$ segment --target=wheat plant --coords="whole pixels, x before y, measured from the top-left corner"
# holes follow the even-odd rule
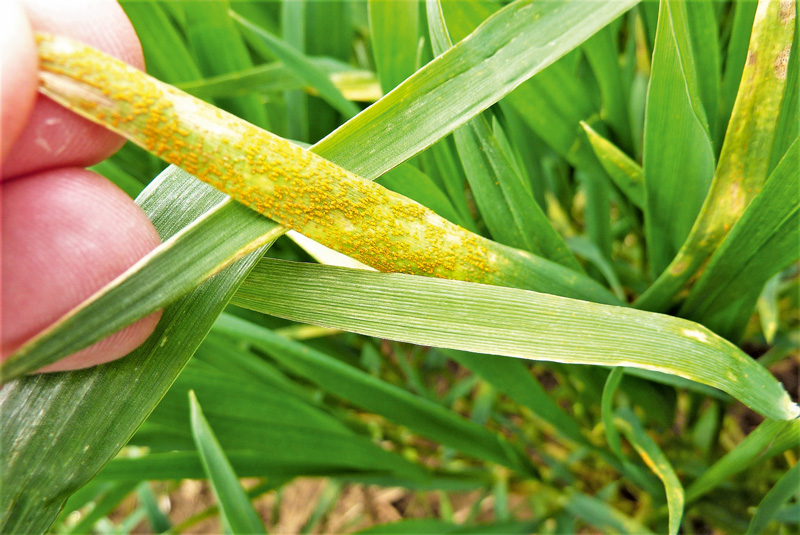
[[[437,508],[423,517],[366,527],[363,533],[791,533],[800,519],[800,408],[785,389],[797,386],[800,232],[797,21],[795,1],[721,2],[387,0],[215,2],[122,2],[143,43],[151,77],[76,41],[39,34],[41,93],[132,141],[97,169],[134,196],[161,234],[163,245],[22,347],[1,365],[2,478],[0,521],[3,532],[129,532],[143,521],[152,532],[179,533],[214,514],[227,533],[257,533],[270,529],[251,502],[301,476],[327,477],[327,490],[303,531],[329,532],[327,517],[346,485],[394,487]],[[117,362],[75,372],[27,375],[161,308],[165,311],[155,332],[142,347]],[[218,505],[176,525],[156,505],[152,482],[207,478]],[[110,521],[108,515],[131,492],[140,498],[127,519]],[[454,497],[477,491],[471,509],[453,512]]]

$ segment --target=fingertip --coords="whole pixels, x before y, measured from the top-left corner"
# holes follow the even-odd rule
[[[37,373],[66,371],[80,369],[107,363],[118,359],[129,354],[145,342],[154,331],[164,311],[157,311],[100,341],[90,346],[41,369]]]
[[[62,35],[85,43],[140,69],[144,69],[144,62],[142,48],[132,24],[122,8],[116,0],[84,0],[65,2],[61,0],[21,0],[32,26],[35,30]]]
[[[38,81],[38,60],[32,28],[20,4],[14,0],[0,3],[0,44],[1,64],[0,89],[2,120],[0,124],[0,139],[2,162],[4,162],[12,146],[19,136],[28,120],[36,98]]]
[[[83,169],[69,168],[41,173],[2,183],[2,288],[2,358],[6,357],[31,338],[127,269],[161,243],[158,233],[138,206],[123,192],[100,175]],[[59,363],[58,369],[85,367],[123,356],[132,350],[152,332],[159,316],[153,315],[70,358],[69,362]]]
[[[40,95],[36,100],[26,125],[4,159],[3,178],[14,177],[54,168],[72,166],[86,167],[98,163],[112,154],[122,146],[124,139],[102,127],[82,118]],[[61,0],[23,0],[22,5],[33,30],[54,33],[81,41],[139,68],[145,67],[140,42],[129,19],[117,2],[112,0],[88,0],[65,2]]]

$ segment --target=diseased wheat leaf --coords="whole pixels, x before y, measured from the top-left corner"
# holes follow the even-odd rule
[[[655,282],[634,304],[639,308],[658,311],[666,309],[683,286],[717,248],[744,211],[766,182],[770,161],[765,155],[771,154],[786,83],[786,69],[794,37],[796,10],[794,3],[777,0],[761,0],[757,8],[748,54],[751,60],[745,65],[741,83],[712,184],[699,216],[684,244]]]
[[[680,311],[681,315],[703,323],[724,335],[735,336],[730,330],[730,322],[723,321],[726,309],[741,296],[759,292],[769,278],[800,258],[800,188],[798,184],[798,170],[800,166],[800,143],[796,139],[767,182],[763,189],[753,200],[735,226],[712,256],[705,270],[692,290]],[[744,313],[749,317],[751,309]]]
[[[371,123],[386,124],[387,120],[399,121],[405,126],[402,135],[386,127],[375,133],[359,127],[353,120],[315,147],[316,151],[348,166],[369,179],[374,179],[377,174],[399,164],[405,156],[425,147],[417,144],[414,129],[424,128],[430,130],[429,135],[442,136],[457,126],[464,118],[460,115],[463,109],[470,109],[474,113],[498,99],[510,88],[505,85],[485,87],[479,92],[463,91],[472,83],[470,77],[461,77],[456,81],[462,85],[452,87],[462,99],[457,99],[433,122],[429,111],[440,102],[425,90],[441,74],[440,68],[448,69],[446,62],[428,66],[402,85],[416,96],[412,108],[428,114],[425,121],[416,121],[413,116],[404,119],[396,105],[401,93],[384,99],[385,103],[394,112],[388,114],[379,107],[372,107],[358,116]],[[568,21],[582,20],[581,31],[569,35],[569,39],[553,41],[559,45],[553,50],[545,49],[536,53],[532,67],[520,71],[516,62],[506,65],[507,72],[502,75],[513,86],[576,44],[574,38],[584,38],[606,20],[627,7],[629,2],[621,2],[611,6],[596,6],[599,13],[584,13],[575,7],[565,10],[559,9],[533,14],[533,18],[542,18],[533,28],[538,28],[539,23],[555,27]],[[523,265],[533,263],[529,267],[534,273],[510,281],[510,285],[520,285],[548,291],[570,293],[573,286],[586,286],[589,292],[574,295],[598,301],[615,302],[613,296],[602,288],[575,274],[567,274],[565,280],[555,286],[546,282],[550,277],[565,278],[564,272],[546,262],[520,256]],[[486,41],[488,48],[482,46],[473,51],[473,45],[457,45],[448,55],[451,69],[467,60],[472,61],[472,69],[483,68],[482,53],[507,44],[504,29],[505,21],[514,20],[518,10],[528,13],[523,2],[518,2],[513,9],[504,11],[476,35],[485,36],[472,41]],[[403,149],[396,153],[386,153],[368,160],[352,160],[353,155],[363,152],[348,150],[347,146],[364,146],[366,139],[371,143],[382,139],[396,149]],[[541,37],[535,30],[527,30],[538,39]],[[232,205],[222,209],[234,211],[239,208]],[[220,226],[221,235],[230,231]],[[352,145],[341,144],[345,140]]]

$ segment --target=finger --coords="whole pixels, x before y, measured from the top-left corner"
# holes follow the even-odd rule
[[[95,173],[77,167],[44,172],[2,184],[2,289],[2,348],[0,358],[5,358],[22,344],[125,270],[160,243],[159,236],[143,212],[119,188]],[[160,311],[131,326],[109,339],[56,363],[58,369],[84,367],[112,360],[128,353],[145,340],[157,323]]]
[[[123,144],[123,139],[101,127],[81,118],[42,96],[38,96],[29,121],[3,162],[3,178],[14,177],[42,170],[68,166],[87,166],[95,164],[109,156]],[[86,0],[74,2],[64,2],[60,0],[24,0],[23,5],[34,30],[60,34],[82,41],[142,69],[143,59],[140,43],[131,24],[121,7],[114,0]]]
[[[3,162],[12,145],[17,139],[29,117],[35,100],[38,81],[37,76],[38,62],[32,30],[23,10],[16,0],[0,3],[0,44],[1,64],[0,89],[2,120],[0,127],[0,144],[2,148],[2,156]]]

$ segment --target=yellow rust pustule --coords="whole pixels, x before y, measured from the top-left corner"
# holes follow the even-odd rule
[[[382,271],[394,271],[493,283],[499,259],[495,244],[444,219],[422,205],[349,172],[319,156],[157,80],[132,67],[83,44],[65,38],[38,34],[42,92],[70,109],[117,132],[165,160],[180,167],[251,208],[288,227]]]

